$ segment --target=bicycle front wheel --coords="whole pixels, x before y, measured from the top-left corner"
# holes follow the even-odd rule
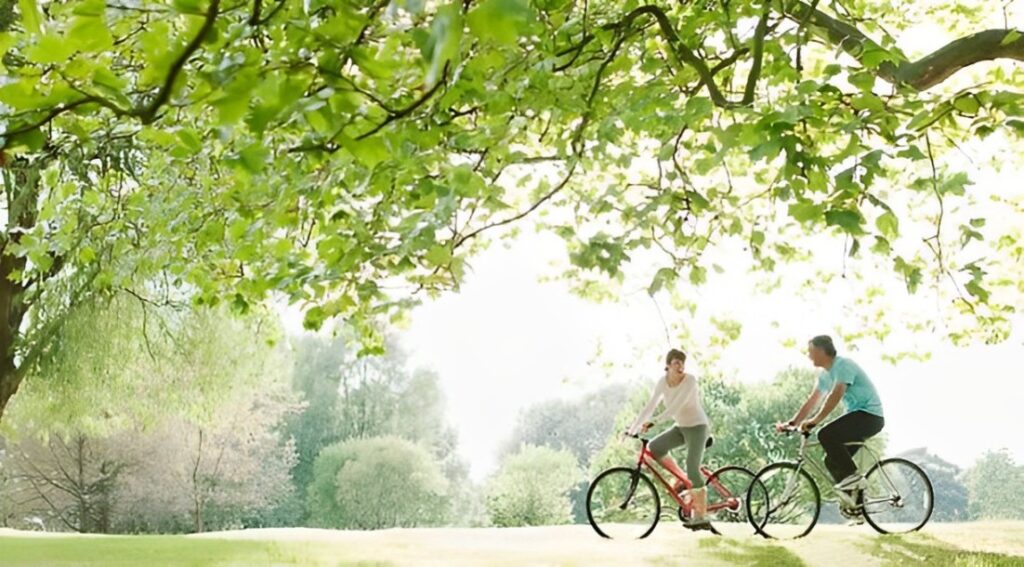
[[[905,533],[919,530],[926,524],[932,514],[934,502],[933,488],[925,472],[917,465],[907,460],[899,458],[881,460],[866,475],[866,486],[863,493],[863,511],[865,519],[874,529],[881,533]]]
[[[746,505],[748,520],[760,534],[767,538],[782,539],[795,539],[807,535],[814,528],[820,513],[820,493],[817,485],[807,471],[794,462],[778,462],[766,466],[755,476],[748,490]]]
[[[651,479],[634,468],[617,467],[605,471],[598,475],[589,488],[586,501],[588,519],[594,530],[603,537],[611,539],[641,539],[647,537],[656,527],[660,514],[660,499]]]

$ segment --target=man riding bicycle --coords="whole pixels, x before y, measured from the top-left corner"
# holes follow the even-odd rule
[[[778,430],[799,425],[801,431],[808,432],[826,418],[842,399],[847,413],[823,426],[818,433],[818,439],[826,455],[825,464],[836,483],[835,489],[850,494],[863,487],[863,477],[858,473],[853,458],[860,446],[846,443],[863,442],[879,433],[885,425],[881,401],[873,384],[864,371],[852,360],[838,356],[832,340],[829,336],[821,335],[809,341],[808,356],[816,367],[823,369],[811,394],[789,422],[775,424]],[[813,417],[805,419],[821,401],[824,396],[824,403]]]

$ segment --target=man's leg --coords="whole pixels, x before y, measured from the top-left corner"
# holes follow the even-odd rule
[[[862,442],[876,434],[880,431],[884,423],[883,419],[865,412],[857,411],[845,415],[833,421],[821,429],[818,434],[818,438],[826,454],[825,464],[836,483],[840,483],[856,474],[856,465],[852,458],[859,446],[847,447],[845,443]]]

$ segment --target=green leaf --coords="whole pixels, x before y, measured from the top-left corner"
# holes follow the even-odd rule
[[[750,154],[750,161],[757,162],[764,158],[769,162],[779,155],[782,147],[778,139],[770,139],[760,144],[753,149]]]
[[[232,125],[238,122],[248,111],[250,100],[249,92],[244,91],[240,92],[230,92],[211,102],[211,105],[218,110],[218,121],[220,125]]]
[[[96,252],[92,248],[88,246],[83,246],[79,251],[78,256],[80,261],[84,264],[88,264],[92,262],[96,259]]]
[[[989,291],[982,287],[979,281],[973,280],[965,283],[965,289],[974,297],[983,302],[988,302],[990,295]]]
[[[853,234],[858,234],[862,232],[861,227],[863,220],[860,214],[856,211],[844,209],[833,209],[825,212],[825,216],[826,224],[830,226],[838,226],[848,233]]]
[[[204,15],[205,13],[203,0],[173,0],[172,4],[176,11],[183,14],[194,15]]]
[[[896,238],[898,234],[898,228],[899,224],[897,216],[890,211],[879,216],[876,220],[876,225],[879,230],[888,240],[892,240]]]
[[[459,56],[463,29],[463,23],[460,4],[450,4],[439,9],[432,24],[431,31],[431,54],[429,60],[429,66],[425,81],[428,87],[432,87],[440,79],[445,66],[451,61]]]
[[[42,64],[61,63],[65,61],[73,55],[75,48],[73,44],[54,34],[46,34],[40,38],[37,44],[26,50],[26,55],[30,61]]]
[[[443,266],[448,264],[452,259],[452,253],[447,247],[440,245],[434,245],[427,252],[424,257],[427,262],[434,266]]]
[[[81,16],[102,17],[104,14],[106,7],[106,0],[81,0],[76,2],[72,11],[73,14]]]
[[[67,41],[73,49],[85,52],[91,52],[102,51],[109,48],[113,45],[113,40],[108,27],[102,18],[89,16],[80,16],[75,18],[68,33]]]
[[[941,194],[951,194],[959,196],[963,196],[966,192],[966,186],[973,184],[965,171],[956,173],[944,178],[940,184],[938,189]]]
[[[789,206],[789,215],[797,221],[802,223],[816,221],[820,219],[824,210],[823,206],[808,201],[793,203]]]
[[[22,22],[26,30],[33,34],[39,34],[42,28],[41,24],[40,15],[36,0],[18,0],[18,4],[22,15]]]
[[[915,293],[922,280],[922,274],[921,269],[908,263],[901,257],[896,257],[894,260],[894,266],[896,271],[903,275],[908,292]]]
[[[894,56],[884,49],[877,46],[869,46],[861,55],[859,58],[860,62],[866,67],[871,68],[877,68],[882,62],[895,60]]]
[[[861,72],[850,74],[848,80],[851,84],[859,88],[863,92],[867,93],[872,91],[875,83],[876,75],[874,71],[870,72],[865,71]]]
[[[39,127],[26,132],[13,136],[8,144],[8,149],[14,152],[25,150],[30,152],[37,151],[42,148],[46,141],[46,136]]]
[[[691,283],[696,286],[699,286],[705,283],[707,278],[707,273],[706,269],[698,265],[694,265],[690,271],[689,278]]]
[[[692,190],[688,190],[684,193],[689,200],[694,212],[706,211],[711,209],[711,204],[704,195]]]
[[[927,158],[926,154],[923,153],[917,145],[911,145],[897,153],[898,157],[904,158],[916,161],[918,160],[922,160]]]
[[[714,104],[709,97],[697,96],[688,99],[683,112],[683,118],[690,126],[703,121],[712,116],[714,109]]]
[[[345,148],[358,160],[368,168],[372,169],[378,164],[390,157],[390,153],[384,142],[379,137],[371,137],[358,141],[352,139],[342,134],[339,138],[340,144]]]
[[[1010,30],[1004,37],[1000,42],[1000,46],[1006,46],[1018,40],[1022,35],[1016,30]]]
[[[953,107],[964,114],[971,115],[976,115],[980,107],[980,103],[976,96],[968,94],[963,96],[957,97],[953,102]]]
[[[493,39],[502,44],[514,44],[534,19],[534,15],[528,2],[524,0],[485,0],[467,14],[467,19],[470,30],[473,35],[481,39]]]
[[[194,130],[187,128],[182,128],[178,133],[179,147],[183,148],[186,151],[187,155],[194,155],[202,151],[203,147],[202,140]]]
[[[884,102],[876,95],[870,93],[866,93],[851,99],[851,105],[857,110],[868,110],[876,112],[881,112],[885,110]]]
[[[675,270],[670,268],[660,268],[654,276],[651,283],[648,288],[648,294],[652,296],[669,284],[675,281],[677,277],[677,274]]]
[[[974,218],[969,221],[971,226],[977,228],[983,228],[986,224],[986,218]]]
[[[257,143],[249,146],[242,150],[239,155],[241,162],[245,169],[252,173],[259,173],[266,167],[267,160],[270,155],[270,151],[261,144]]]
[[[303,326],[306,330],[315,331],[321,328],[327,316],[322,308],[318,306],[315,306],[306,311],[303,322]]]

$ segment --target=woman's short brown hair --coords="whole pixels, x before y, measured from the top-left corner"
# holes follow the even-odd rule
[[[687,357],[686,353],[681,350],[677,349],[671,349],[667,354],[665,364],[670,365],[674,360],[679,360],[685,363]]]

